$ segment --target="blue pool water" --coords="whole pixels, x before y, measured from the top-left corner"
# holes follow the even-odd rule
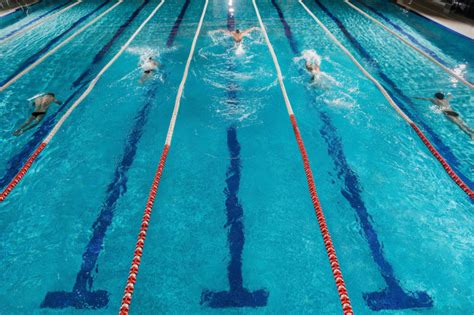
[[[261,32],[253,32],[239,49],[217,29],[244,29],[259,25],[251,0],[226,1],[210,1],[191,64],[170,151],[157,194],[131,308],[131,314],[257,313],[270,314],[341,314],[341,307],[312,204],[301,159],[278,83],[272,60]],[[311,163],[315,181],[355,314],[469,314],[474,306],[472,265],[474,232],[473,203],[452,180],[406,122],[390,106],[381,93],[340,50],[297,2],[269,0],[256,2],[281,66],[287,89]],[[44,150],[22,180],[0,206],[0,258],[3,266],[0,314],[117,314],[148,194],[163,147],[176,96],[205,1],[167,0],[126,50],[105,73]],[[125,1],[0,94],[0,189],[4,189],[59,119],[160,2],[156,0]],[[473,92],[341,1],[309,0],[304,2],[383,86],[423,131],[466,183],[474,189],[474,143],[427,103],[412,99],[416,96],[429,96],[439,90],[453,94],[452,105],[469,125],[474,126]],[[451,69],[461,69],[465,78],[473,81],[474,43],[382,0],[359,0],[354,3],[438,58]],[[4,83],[117,2],[96,0],[83,3],[0,46],[0,78]],[[11,135],[32,111],[26,99],[43,91],[53,91],[64,104],[52,105],[41,125],[17,138]],[[320,86],[312,86],[300,56],[314,50],[322,59],[321,68],[328,76]],[[153,78],[140,85],[140,57],[152,55],[163,65]],[[0,37],[53,9],[53,5],[39,5],[36,12],[0,30]]]
[[[21,21],[21,24],[25,24],[39,19],[43,16],[49,12],[56,9],[55,7],[49,7],[46,11],[45,6],[51,5],[51,1],[39,1],[33,3],[30,5],[24,5],[20,7],[15,7],[13,4],[12,8],[5,11],[2,10],[0,22],[0,29],[8,28]],[[2,9],[7,6],[2,4]]]

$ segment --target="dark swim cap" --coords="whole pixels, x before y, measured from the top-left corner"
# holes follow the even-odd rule
[[[238,29],[236,29],[236,33],[240,33],[240,30]]]
[[[439,92],[437,93],[435,93],[435,97],[438,99],[443,100],[445,96],[444,95],[443,93]]]

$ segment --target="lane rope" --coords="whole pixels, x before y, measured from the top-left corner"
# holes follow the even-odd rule
[[[289,98],[286,91],[280,66],[276,55],[259,12],[256,0],[252,0],[259,23],[269,51],[272,57],[277,74],[280,87],[290,119],[297,142],[302,158],[310,195],[324,243],[339,296],[344,315],[353,315],[353,311],[335,250],[321,205],[318,196],[315,183],[306,149],[305,148]]]
[[[474,88],[474,84],[468,81],[461,76],[445,66],[438,61],[434,58],[417,47],[410,42],[375,18],[368,14],[358,7],[356,6],[348,0],[344,0],[345,3],[361,14],[368,18],[387,31],[393,35],[405,44],[413,49],[429,60],[434,64],[441,68],[444,71],[465,85],[472,89]]]
[[[0,19],[3,18],[7,17],[8,15],[12,14],[21,10],[24,11],[26,16],[28,16],[29,8],[41,2],[41,0],[36,0],[29,4],[25,5],[20,4],[19,6],[12,8],[2,13],[0,11]]]
[[[136,244],[134,254],[128,276],[119,312],[119,315],[127,315],[129,310],[141,261],[144,245],[153,207],[161,177],[170,147],[176,121],[179,111],[182,96],[197,42],[199,37],[209,1],[206,0],[195,35],[194,36],[189,55],[185,67],[182,79],[176,96],[175,103],[168,130],[165,143],[155,175],[153,180],[152,185],[142,219],[140,230]]]
[[[80,103],[88,96],[104,73],[108,70],[129,46],[135,38],[152,18],[165,2],[165,0],[162,0],[136,30],[128,40],[114,56],[101,70],[91,82],[88,87],[74,103],[64,114],[47,136],[30,157],[17,174],[0,195],[0,202],[4,201],[5,199],[12,190],[20,181],[29,169],[36,158],[56,134],[66,120]]]
[[[40,64],[46,59],[68,43],[98,21],[115,9],[118,5],[122,4],[124,0],[118,0],[113,6],[108,9],[88,23],[74,33],[62,42],[49,51],[43,56],[37,60],[29,66],[7,82],[2,86],[0,88],[0,92],[2,92],[26,74],[35,68]]]
[[[81,3],[83,0],[79,0],[51,15],[40,20],[35,23],[34,23],[23,29],[13,33],[0,40],[0,44],[2,44],[15,38],[39,26],[49,20],[67,11],[77,5]]]
[[[441,164],[448,174],[453,180],[470,198],[474,200],[474,193],[452,169],[447,162],[426,137],[416,125],[401,109],[394,101],[383,86],[366,70],[348,50],[329,30],[301,0],[299,2],[307,12],[325,32],[332,40],[353,62],[369,80],[373,82],[389,103],[404,120],[415,130],[417,134],[432,154]]]

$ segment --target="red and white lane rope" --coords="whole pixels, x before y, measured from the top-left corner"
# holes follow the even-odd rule
[[[474,85],[452,70],[448,68],[442,64],[434,58],[420,49],[404,38],[396,32],[389,28],[378,20],[368,14],[356,6],[348,0],[343,1],[352,8],[372,21],[393,35],[402,42],[413,49],[439,67],[444,71],[473,90]]]
[[[310,10],[301,0],[299,2],[307,12],[317,23],[340,49],[346,54],[368,79],[374,83],[389,103],[406,122],[415,130],[417,134],[433,155],[442,165],[452,179],[470,198],[474,200],[474,193],[452,169],[444,158],[436,150],[427,138],[416,125],[401,109],[390,96],[386,90],[358,61],[348,50]]]
[[[87,88],[68,110],[63,115],[51,131],[26,162],[18,173],[5,189],[0,193],[0,202],[3,201],[12,190],[20,181],[31,166],[34,161],[41,152],[52,139],[67,119],[81,102],[90,94],[99,80],[103,75],[115,62],[129,46],[132,42],[145,26],[153,17],[166,0],[162,0],[136,30],[127,41],[108,63],[104,66],[95,78],[90,83]]]
[[[145,240],[158,187],[165,164],[166,159],[170,148],[176,122],[179,111],[182,96],[197,42],[200,33],[207,9],[208,4],[208,0],[206,0],[190,50],[181,82],[176,96],[174,108],[170,122],[166,140],[152,185],[144,212],[140,229],[129,274],[125,288],[121,306],[119,312],[120,315],[128,315],[132,298],[143,251]]]
[[[49,20],[67,11],[82,2],[82,0],[79,0],[51,15],[38,21],[16,33],[1,40],[0,39],[0,44],[2,44],[27,32],[35,28]]]
[[[118,6],[123,3],[124,0],[118,0],[115,4],[101,14],[85,25],[75,32],[44,55],[14,77],[0,87],[0,92],[2,92],[15,82],[35,68],[61,48],[71,41],[76,37],[82,33],[91,26],[108,14],[112,11]]]
[[[434,147],[420,129],[413,123],[410,123],[411,126],[415,131],[429,150],[441,164],[448,174],[463,191],[474,201],[474,191],[469,188],[459,177],[441,155]]]
[[[336,253],[326,222],[326,221],[317,193],[314,179],[307,154],[290,101],[287,94],[278,60],[268,36],[266,29],[260,15],[258,7],[255,0],[253,0],[253,3],[260,26],[277,72],[278,80],[294,132],[302,158],[311,198],[325,246],[338,292],[344,315],[352,315],[353,312],[351,304],[342,274]]]

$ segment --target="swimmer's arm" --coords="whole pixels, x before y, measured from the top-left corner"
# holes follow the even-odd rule
[[[242,32],[242,35],[246,35],[256,30],[260,30],[259,29],[258,27],[253,27],[249,29]]]
[[[421,100],[432,101],[432,103],[434,99],[430,98],[418,97],[414,97],[414,99]]]
[[[208,32],[211,34],[219,33],[223,33],[227,35],[231,34],[231,32],[225,29],[220,29],[212,31]]]
[[[53,101],[54,102],[59,105],[63,104],[62,103],[62,102],[55,98]]]

